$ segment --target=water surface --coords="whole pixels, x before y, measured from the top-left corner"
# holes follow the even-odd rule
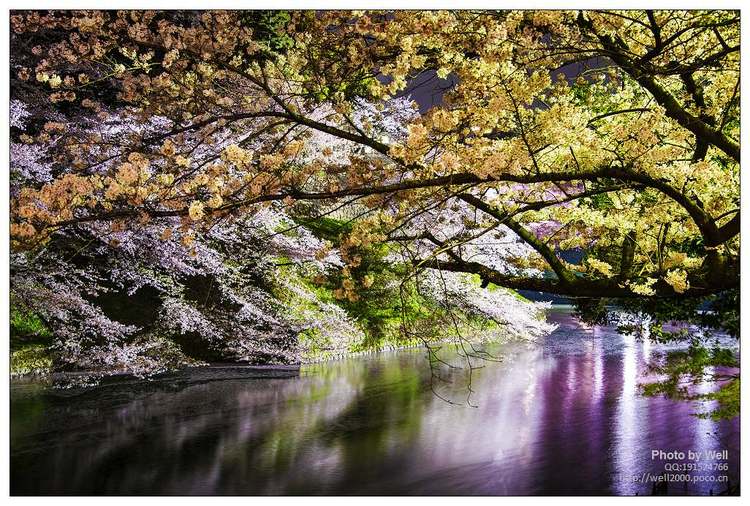
[[[639,396],[638,386],[646,373],[646,363],[661,350],[647,341],[624,337],[611,328],[581,326],[567,311],[557,309],[549,316],[560,328],[536,345],[514,345],[495,350],[500,362],[488,362],[472,373],[470,406],[466,402],[465,371],[442,371],[448,382],[436,380],[421,349],[390,352],[303,367],[299,377],[282,379],[230,379],[189,383],[164,381],[103,387],[77,395],[54,394],[24,385],[11,388],[11,494],[634,494],[653,494],[653,484],[633,480],[645,473],[662,474],[665,461],[651,460],[651,450],[728,450],[727,470],[692,472],[704,481],[668,485],[669,494],[717,494],[727,489],[723,476],[736,486],[739,474],[739,420],[716,422],[691,416],[706,406]],[[450,404],[435,395],[435,391],[459,404]]]

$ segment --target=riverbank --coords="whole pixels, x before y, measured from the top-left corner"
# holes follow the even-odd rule
[[[408,342],[400,344],[388,342],[375,349],[327,353],[301,363],[288,365],[267,364],[221,363],[200,363],[162,372],[144,377],[125,372],[104,373],[96,371],[55,372],[38,368],[34,368],[23,374],[11,374],[11,387],[22,387],[31,383],[60,387],[64,390],[76,390],[117,385],[125,385],[141,382],[170,382],[184,384],[225,379],[267,379],[292,377],[299,373],[301,367],[390,352],[420,348],[427,350],[428,343],[414,339]],[[510,342],[513,337],[501,328],[493,328],[492,337],[476,338],[472,342],[485,344],[498,345]],[[456,342],[454,338],[446,338],[442,340],[434,340],[429,343],[430,347],[439,348]]]
[[[32,375],[21,376],[11,379],[11,391],[16,394],[22,394],[25,390],[33,393],[41,386],[65,385],[65,388],[55,388],[50,390],[59,395],[75,395],[84,390],[101,389],[113,387],[122,388],[164,387],[181,388],[191,385],[213,381],[228,380],[271,379],[292,378],[299,375],[301,365],[248,365],[228,363],[227,364],[218,363],[187,367],[150,376],[146,378],[141,378],[125,373],[110,375],[98,379],[93,373],[82,372],[56,373],[40,377]],[[93,375],[96,381],[91,380]]]

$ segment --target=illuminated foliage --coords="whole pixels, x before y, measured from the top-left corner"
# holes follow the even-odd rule
[[[177,242],[189,251],[214,229],[276,208],[298,219],[317,218],[330,212],[349,213],[352,225],[338,245],[343,263],[336,298],[351,302],[379,281],[356,271],[363,260],[358,250],[382,243],[406,270],[405,279],[428,270],[478,275],[482,284],[590,298],[691,300],[694,311],[703,300],[739,287],[739,11],[556,11],[240,12],[53,11],[12,13],[12,41],[14,182],[10,236],[14,250],[32,252],[45,247],[63,230],[95,224],[98,238],[154,226],[164,243]],[[433,98],[419,100],[417,82],[428,82]],[[561,252],[583,251],[583,262],[568,262]]]
[[[25,143],[54,145],[54,163],[72,167],[42,186],[21,188],[13,204],[13,245],[22,248],[41,244],[59,227],[96,219],[120,227],[170,216],[181,217],[180,231],[201,230],[274,201],[356,199],[369,210],[370,234],[386,238],[393,228],[413,227],[422,212],[461,200],[477,211],[475,223],[431,252],[422,265],[444,261],[444,268],[483,274],[499,285],[589,296],[702,295],[736,286],[739,219],[739,17],[735,11],[591,12],[398,12],[394,13],[296,12],[250,22],[243,13],[80,12],[17,13],[12,16],[13,35],[33,47],[13,70],[26,87],[42,90],[63,111],[78,108],[97,113],[88,121],[50,121],[23,132]],[[552,279],[506,276],[462,257],[455,250],[489,227],[509,227],[535,251],[523,262],[556,273]],[[440,103],[426,111],[396,112],[390,103],[415,77],[428,73],[448,82]],[[557,257],[556,249],[590,249],[590,261],[572,267]],[[318,142],[346,146],[343,160]],[[389,135],[387,123],[397,116],[401,128]],[[253,32],[277,35],[262,44]]]

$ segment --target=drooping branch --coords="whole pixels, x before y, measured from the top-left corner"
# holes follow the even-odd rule
[[[573,273],[567,269],[552,249],[541,241],[536,236],[510,217],[507,213],[499,211],[480,199],[470,194],[461,194],[459,198],[503,223],[516,233],[522,240],[528,244],[542,256],[557,276],[561,284],[566,285],[573,283],[575,281]]]
[[[614,278],[597,280],[582,278],[576,278],[574,283],[570,284],[561,283],[559,279],[551,279],[539,277],[530,277],[516,276],[504,274],[481,263],[470,261],[449,261],[434,258],[430,259],[415,259],[412,265],[442,270],[474,274],[498,286],[515,290],[524,290],[537,291],[574,298],[641,298],[645,297],[660,298],[672,298],[677,295],[672,287],[662,280],[653,285],[654,294],[649,296],[635,293]],[[702,279],[695,278],[691,279],[691,287],[680,295],[680,297],[703,297],[739,286],[739,278],[727,276],[716,280],[711,285]]]
[[[298,200],[325,200],[345,197],[378,195],[433,187],[500,182],[512,182],[522,184],[529,184],[549,182],[594,181],[604,178],[612,178],[656,189],[671,198],[685,209],[697,225],[703,236],[706,246],[714,247],[722,244],[739,233],[739,216],[736,216],[720,230],[713,219],[697,204],[666,182],[628,169],[618,168],[604,168],[594,171],[583,172],[573,171],[565,171],[537,174],[500,174],[484,177],[471,173],[461,173],[425,179],[414,179],[378,186],[369,186],[346,188],[338,191],[320,192],[308,192],[292,188],[282,192],[263,195],[226,204],[216,209],[215,213],[225,213],[264,202],[278,201],[287,198]],[[188,208],[172,210],[142,209],[124,209],[83,216],[54,223],[50,227],[62,227],[84,222],[117,220],[137,216],[144,213],[152,217],[184,216],[188,214]]]

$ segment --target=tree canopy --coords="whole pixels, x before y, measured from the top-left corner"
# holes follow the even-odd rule
[[[18,65],[16,84],[40,101],[49,101],[68,113],[69,122],[48,122],[23,136],[25,143],[54,142],[55,162],[72,167],[39,188],[23,187],[13,201],[13,246],[34,247],[59,228],[87,221],[104,221],[117,228],[176,215],[183,219],[177,232],[186,240],[220,220],[252,212],[277,200],[294,207],[297,202],[356,203],[367,209],[348,241],[400,241],[413,256],[414,266],[475,273],[496,285],[578,296],[636,296],[706,295],[737,286],[739,214],[739,13],[730,11],[522,12],[296,12],[272,26],[266,40],[253,35],[264,26],[240,12],[204,13],[198,16],[151,12],[14,13],[12,27],[32,49]],[[508,227],[534,251],[517,259],[519,271],[510,274],[472,255],[471,244],[500,226]],[[405,102],[393,104],[419,76],[429,76],[441,98],[422,112]],[[436,235],[433,220],[456,206],[464,209],[463,224],[453,233]],[[586,260],[574,266],[560,257],[559,251],[584,248]],[[103,126],[112,115],[117,110],[118,125]],[[540,277],[530,271],[550,271],[553,276]]]

